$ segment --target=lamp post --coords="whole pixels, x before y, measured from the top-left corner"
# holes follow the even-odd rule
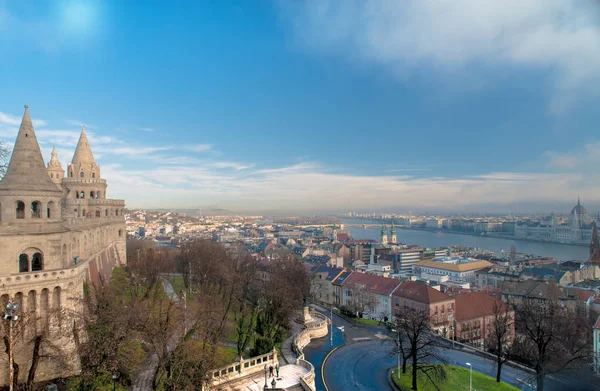
[[[274,377],[271,383],[273,391],[274,389],[275,391],[276,385],[276,381]]]
[[[268,388],[267,379],[267,365],[265,364],[264,368],[264,372],[265,380],[264,389],[267,389]]]
[[[9,321],[9,334],[8,338],[9,346],[9,390],[13,391],[14,381],[14,374],[13,351],[12,338],[14,322],[18,321],[18,315],[15,314],[20,306],[11,300],[7,304],[4,319]]]
[[[333,343],[333,314],[332,310],[333,308],[333,304],[331,304],[330,311],[330,321],[331,325],[330,330],[330,344],[332,347]]]
[[[470,378],[469,387],[469,391],[472,391],[472,364],[468,362],[465,364],[470,367]]]
[[[116,391],[116,381],[118,378],[118,374],[115,372],[112,373],[113,387],[113,391]]]

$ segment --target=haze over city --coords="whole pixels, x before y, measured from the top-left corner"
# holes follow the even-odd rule
[[[55,144],[61,161],[70,161],[83,124],[114,198],[123,198],[131,208],[222,208],[237,211],[317,213],[353,211],[568,212],[579,195],[590,211],[600,208],[600,142],[597,134],[600,72],[600,29],[593,1],[530,1],[377,2],[333,1],[315,3],[267,2],[205,2],[187,5],[166,3],[146,8],[112,1],[0,2],[0,40],[2,87],[0,98],[0,139],[12,144],[22,118],[22,105],[28,103],[45,160]]]

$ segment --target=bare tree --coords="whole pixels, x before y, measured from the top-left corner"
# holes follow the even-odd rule
[[[447,362],[438,352],[436,348],[436,337],[431,329],[431,318],[428,312],[410,308],[406,308],[397,318],[396,325],[398,331],[401,337],[402,343],[407,343],[401,348],[407,350],[412,363],[412,390],[418,390],[417,377],[419,372],[425,375],[435,388],[439,390],[437,383],[445,378],[446,375],[443,364]]]
[[[582,366],[590,357],[590,325],[586,319],[567,309],[560,306],[557,301],[548,300],[544,303],[540,303],[529,300],[515,308],[515,312],[518,337],[516,341],[519,355],[530,363],[536,371],[537,391],[544,391],[544,380],[547,375],[569,368],[576,368]]]
[[[510,359],[512,344],[514,337],[514,312],[505,304],[498,300],[493,303],[493,317],[489,333],[486,337],[487,341],[486,343],[490,350],[496,357],[496,381],[500,382],[502,367],[504,363]]]
[[[362,316],[362,314],[369,312],[373,312],[377,304],[377,298],[369,292],[367,287],[363,285],[355,284],[350,290],[350,301],[348,304],[351,310],[355,312],[357,316]]]
[[[0,140],[0,179],[3,177],[6,172],[7,168],[8,168],[11,151],[9,147],[4,141]]]

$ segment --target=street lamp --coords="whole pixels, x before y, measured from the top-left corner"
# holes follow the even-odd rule
[[[118,374],[115,372],[112,373],[113,387],[113,391],[117,390],[116,389],[116,382],[118,378]]]
[[[19,305],[10,300],[7,304],[4,319],[9,321],[9,369],[9,390],[13,391],[14,375],[13,350],[12,341],[13,328],[14,324],[18,319],[18,315],[14,315],[18,311]]]
[[[274,377],[271,383],[273,391],[274,389],[275,391],[276,385],[276,381]]]
[[[264,368],[264,372],[265,380],[264,389],[267,389],[268,388],[267,379],[267,366],[265,363]]]
[[[472,364],[468,362],[465,364],[470,367],[470,378],[469,387],[469,391],[472,391]]]

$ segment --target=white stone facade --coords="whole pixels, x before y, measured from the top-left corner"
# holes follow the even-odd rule
[[[38,318],[44,318],[50,309],[64,309],[81,314],[83,310],[83,291],[85,282],[98,283],[101,279],[109,277],[113,267],[126,262],[126,237],[123,200],[106,199],[106,181],[100,178],[100,169],[94,160],[84,129],[66,179],[55,151],[46,169],[27,107],[24,114],[8,169],[0,185],[0,295],[4,301],[11,299],[19,303],[21,314],[36,314]],[[36,381],[74,374],[78,369],[75,361],[71,367],[56,367],[51,360],[41,359],[36,377]],[[16,352],[21,368],[19,378],[26,378],[30,353],[26,351]],[[0,382],[8,384],[7,365],[0,365]],[[65,341],[65,345],[73,349],[73,341]],[[34,326],[40,333],[39,324]]]

